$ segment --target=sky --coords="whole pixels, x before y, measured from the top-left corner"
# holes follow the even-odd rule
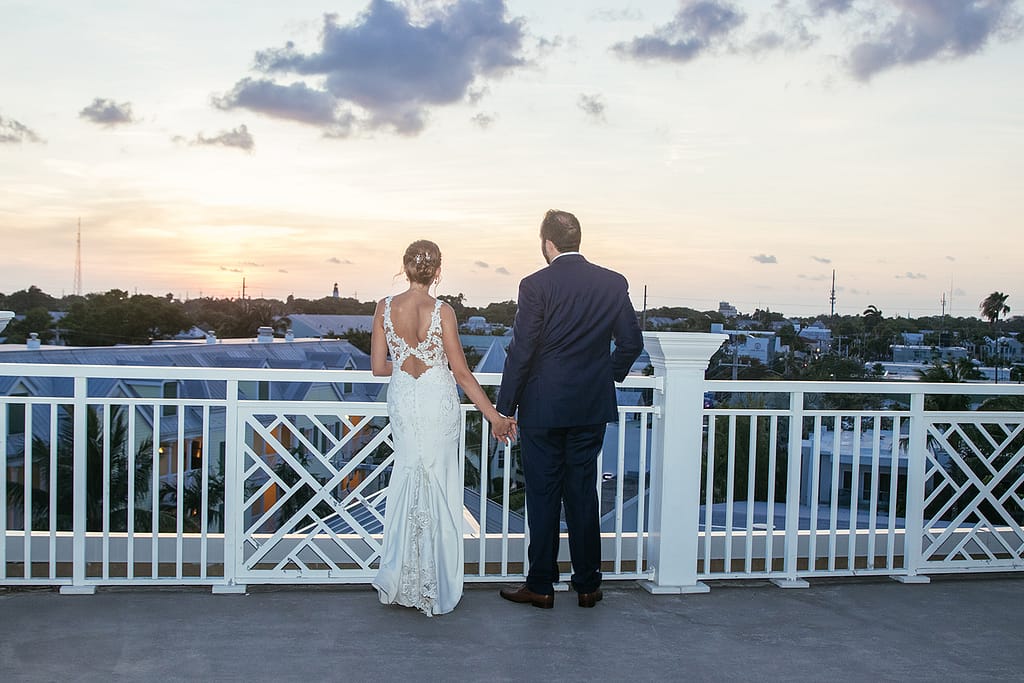
[[[414,239],[433,239],[444,253],[439,294],[463,293],[471,306],[517,298],[518,280],[543,266],[537,230],[550,207],[574,212],[582,223],[584,256],[626,274],[635,306],[681,306],[708,310],[727,300],[744,313],[765,308],[795,317],[828,313],[834,270],[837,314],[855,315],[874,304],[887,316],[978,315],[978,303],[993,290],[1008,293],[1007,305],[1024,313],[1020,260],[1024,209],[1024,7],[1019,0],[541,0],[129,1],[0,0],[0,293],[36,286],[54,295],[73,294],[78,221],[81,225],[81,291],[122,290],[183,298],[239,296],[244,278],[248,296],[321,298],[333,289],[367,302],[404,289],[400,255]]]

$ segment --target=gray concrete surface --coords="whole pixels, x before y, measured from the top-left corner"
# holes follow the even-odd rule
[[[0,681],[417,681],[422,680],[553,681],[625,680],[736,681],[955,681],[1024,680],[1024,576],[939,577],[928,585],[906,585],[871,579],[815,581],[808,590],[784,590],[758,582],[713,584],[710,594],[682,596],[651,596],[631,583],[605,583],[605,600],[592,610],[577,608],[573,594],[559,593],[552,611],[501,601],[495,585],[468,585],[462,602],[453,614],[429,619],[410,609],[381,606],[369,587],[336,588],[254,587],[248,595],[211,595],[207,589],[102,589],[92,596],[63,596],[49,589],[0,591]]]

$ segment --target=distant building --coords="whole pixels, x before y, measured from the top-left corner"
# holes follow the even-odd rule
[[[342,336],[350,330],[365,332],[372,332],[373,315],[337,315],[315,314],[293,314],[288,316],[293,334],[296,339],[316,339],[333,336]]]
[[[336,299],[340,298],[339,288],[339,284],[336,282],[333,286],[332,297]]]
[[[726,301],[720,301],[719,306],[718,313],[728,319],[737,317],[738,313],[737,309]]]
[[[948,361],[968,357],[968,350],[963,347],[944,347],[921,345],[891,345],[893,363],[929,363],[935,360]]]
[[[832,332],[820,319],[811,325],[800,330],[797,334],[803,341],[812,346],[814,350],[821,353],[825,353],[831,350],[832,342]]]

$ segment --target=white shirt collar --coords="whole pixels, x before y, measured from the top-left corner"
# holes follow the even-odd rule
[[[559,253],[551,259],[551,263],[552,263],[559,258],[563,256],[572,255],[580,255],[580,252],[576,251],[569,252],[563,252]]]

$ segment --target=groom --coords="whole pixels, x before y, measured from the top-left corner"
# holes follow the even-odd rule
[[[642,337],[624,276],[588,262],[579,252],[582,228],[574,214],[553,210],[546,214],[540,229],[541,250],[549,266],[521,280],[512,340],[509,345],[497,405],[499,413],[518,416],[530,532],[529,571],[525,585],[515,590],[501,589],[502,598],[543,608],[553,607],[553,584],[559,579],[558,556],[561,508],[564,504],[573,571],[572,582],[580,607],[593,607],[603,596],[600,587],[601,544],[597,490],[597,460],[608,422],[619,418],[614,381],[621,381],[643,349]]]

